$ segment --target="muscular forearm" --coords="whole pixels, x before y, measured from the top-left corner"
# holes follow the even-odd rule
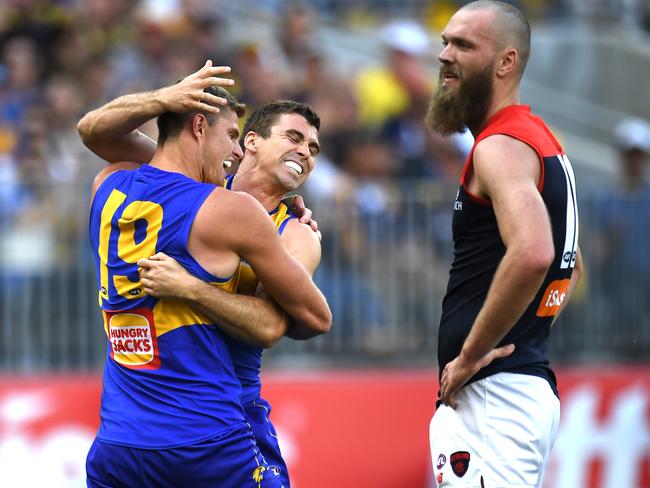
[[[85,143],[91,143],[98,139],[102,141],[111,140],[117,140],[129,134],[149,120],[160,115],[165,112],[165,107],[160,98],[160,89],[148,92],[131,94],[120,97],[97,109],[86,114],[78,124],[79,133]]]
[[[549,267],[537,264],[533,265],[525,264],[527,260],[514,251],[507,251],[496,272],[484,303],[462,348],[461,355],[470,360],[475,361],[484,356],[498,344],[523,314],[538,291]]]
[[[242,295],[230,294],[208,283],[197,280],[183,297],[191,306],[208,317],[228,334],[246,343],[267,348],[272,346],[285,334],[288,325],[286,316],[283,310],[273,302],[257,297]]]
[[[144,123],[165,112],[165,105],[159,96],[160,90],[150,92],[128,95],[118,98],[99,108],[86,114],[79,122],[77,128],[81,138],[85,145],[96,154],[109,162],[128,160],[140,162],[149,162],[155,150],[156,143],[136,129]]]

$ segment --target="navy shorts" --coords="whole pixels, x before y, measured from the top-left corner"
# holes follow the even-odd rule
[[[250,403],[244,407],[246,418],[250,424],[254,434],[257,444],[269,467],[273,471],[278,473],[282,482],[283,488],[290,488],[290,482],[287,467],[281,453],[275,428],[270,420],[271,405],[265,400],[260,398]]]
[[[131,488],[136,486],[158,488],[187,488],[282,488],[282,482],[276,470],[269,469],[256,444],[249,426],[245,426],[233,432],[191,445],[176,448],[156,450],[135,448],[108,443],[95,439],[88,454],[86,463],[87,487]]]

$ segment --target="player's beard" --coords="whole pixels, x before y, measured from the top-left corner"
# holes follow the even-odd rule
[[[445,136],[464,132],[466,128],[477,129],[484,123],[491,100],[493,84],[492,79],[493,67],[490,63],[485,69],[475,75],[465,78],[459,78],[459,86],[455,92],[448,87],[442,84],[444,67],[441,68],[438,88],[431,98],[426,115],[426,123],[429,128]]]

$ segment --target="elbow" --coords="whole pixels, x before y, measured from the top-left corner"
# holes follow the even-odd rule
[[[316,336],[325,334],[330,331],[332,323],[332,315],[330,309],[326,306],[319,314],[312,314],[305,320],[299,322],[295,325],[301,324],[297,327],[302,331],[296,337],[303,339],[308,339]]]
[[[320,316],[316,318],[315,323],[314,332],[319,335],[326,334],[331,330],[332,320],[332,314],[329,306],[325,306],[323,312]]]
[[[264,349],[269,349],[273,347],[282,337],[284,335],[278,334],[266,334],[259,342],[259,346],[263,348]]]
[[[77,131],[83,143],[87,145],[91,142],[92,138],[92,132],[93,122],[92,124],[90,113],[87,113],[77,124]]]
[[[272,348],[285,334],[287,330],[288,326],[288,320],[285,316],[283,319],[276,322],[272,324],[266,328],[265,332],[259,341],[259,346],[265,349]]]
[[[537,255],[536,258],[531,259],[531,268],[537,272],[545,276],[547,273],[555,258],[555,253],[552,246],[547,250]]]
[[[520,255],[520,262],[529,275],[529,278],[534,279],[543,279],[546,275],[555,258],[555,252],[552,242],[545,245],[528,246]]]
[[[283,337],[284,333],[280,332],[278,327],[273,329],[269,331],[265,334],[259,340],[259,346],[265,349],[271,348]]]
[[[286,335],[291,338],[297,340],[306,340],[329,332],[332,325],[332,313],[323,296],[322,304],[316,308],[307,308],[302,310],[301,313],[293,315],[289,326],[287,330]]]
[[[331,329],[333,318],[332,313],[328,305],[327,310],[327,317],[325,322],[325,326],[323,328],[323,334],[328,333]]]

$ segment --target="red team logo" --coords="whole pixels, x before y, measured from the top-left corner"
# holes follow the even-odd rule
[[[463,477],[466,473],[468,469],[470,458],[470,453],[465,451],[459,451],[454,453],[450,457],[450,463],[454,474],[459,477]]]

